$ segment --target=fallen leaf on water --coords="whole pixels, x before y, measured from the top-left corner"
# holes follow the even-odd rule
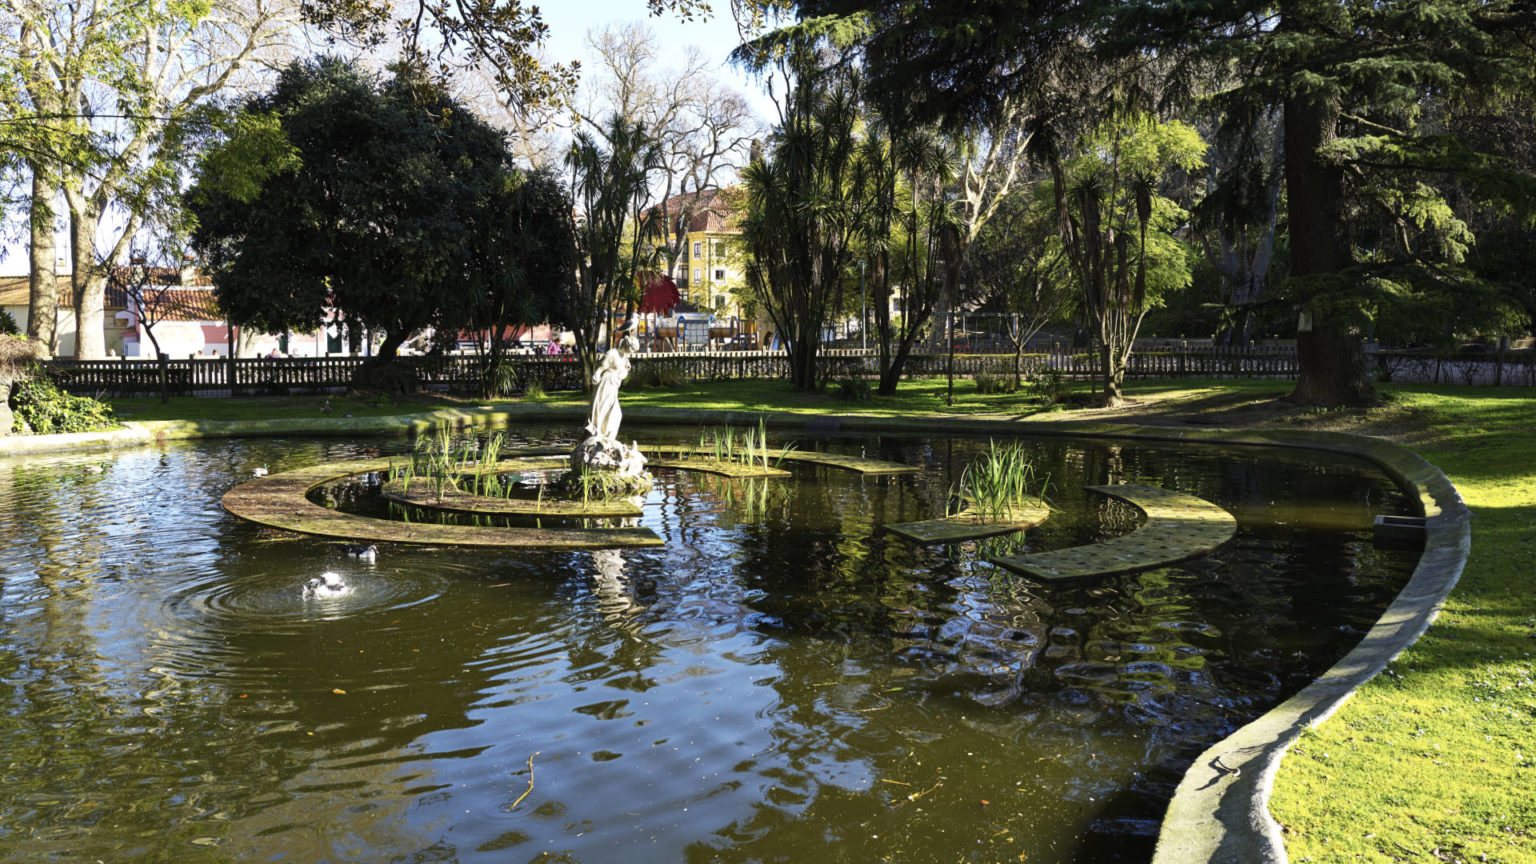
[[[332,693],[339,695],[345,695],[347,691],[343,689],[337,688],[333,688]]]

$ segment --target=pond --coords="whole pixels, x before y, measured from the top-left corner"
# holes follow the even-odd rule
[[[739,862],[801,861],[1130,862],[1149,859],[1161,813],[1185,766],[1202,748],[1282,700],[1349,650],[1405,581],[1418,553],[1374,548],[1369,531],[1374,514],[1411,512],[1403,493],[1369,464],[1315,452],[1022,439],[1051,483],[1052,516],[1022,538],[1031,551],[1090,543],[1134,529],[1138,511],[1081,486],[1135,481],[1196,494],[1234,513],[1239,533],[1215,553],[1171,568],[1044,586],[988,563],[1017,540],[920,547],[879,526],[943,515],[961,470],[988,448],[985,439],[886,436],[800,440],[798,446],[925,466],[921,475],[869,476],[816,465],[791,465],[792,479],[746,481],[661,469],[639,521],[666,540],[656,548],[568,552],[383,546],[375,563],[346,558],[333,543],[253,526],[222,512],[219,497],[264,464],[276,470],[405,450],[405,440],[252,439],[0,462],[0,666],[5,670],[0,729],[0,861]],[[336,571],[352,590],[323,602],[302,596],[306,579]],[[696,440],[697,430],[635,427],[641,442]],[[568,441],[561,429],[528,429],[515,443]]]

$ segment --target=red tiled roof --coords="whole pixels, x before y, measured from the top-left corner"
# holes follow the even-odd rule
[[[0,277],[0,306],[11,307],[27,307],[30,303],[30,279],[28,275]],[[59,304],[73,306],[72,286],[68,274],[58,277],[57,284]]]
[[[730,232],[738,230],[735,225],[737,216],[736,209],[737,197],[732,189],[713,188],[699,192],[672,196],[664,204],[667,215],[675,221],[685,213],[689,213],[688,231]]]
[[[159,321],[224,321],[224,316],[217,304],[214,292],[205,288],[166,288],[155,306],[156,315],[150,316]],[[145,298],[147,306],[156,304],[156,297],[150,296]],[[157,290],[150,292],[152,295],[161,293]]]

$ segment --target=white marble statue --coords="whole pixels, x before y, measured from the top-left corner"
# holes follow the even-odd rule
[[[620,476],[640,481],[641,487],[648,487],[651,478],[646,469],[647,459],[633,442],[629,445],[622,444],[618,438],[622,416],[619,400],[619,389],[631,370],[629,356],[640,347],[632,332],[632,322],[627,322],[617,333],[619,337],[617,344],[605,353],[592,378],[595,388],[585,432],[588,437],[571,454],[571,470],[595,469],[614,472]]]
[[[619,341],[617,345],[606,352],[593,375],[592,381],[596,386],[592,399],[589,420],[586,429],[587,434],[611,441],[617,441],[622,415],[618,397],[620,387],[632,368],[628,356],[639,348],[639,344],[633,336],[626,333]]]

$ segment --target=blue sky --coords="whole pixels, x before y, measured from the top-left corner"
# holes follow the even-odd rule
[[[677,15],[649,16],[645,0],[566,0],[539,5],[550,32],[546,46],[547,56],[554,61],[582,60],[585,68],[592,68],[586,54],[585,35],[588,29],[611,23],[643,21],[657,34],[663,44],[699,47],[708,59],[716,64],[715,75],[745,96],[765,122],[772,116],[773,109],[761,87],[727,62],[726,57],[738,42],[737,30],[729,9],[729,0],[710,0],[716,11],[709,20],[682,21]],[[13,208],[5,234],[4,253],[0,258],[0,275],[24,275],[29,271],[25,242],[17,238],[22,225],[16,221],[20,214]],[[59,240],[61,250],[67,241],[62,233]]]

